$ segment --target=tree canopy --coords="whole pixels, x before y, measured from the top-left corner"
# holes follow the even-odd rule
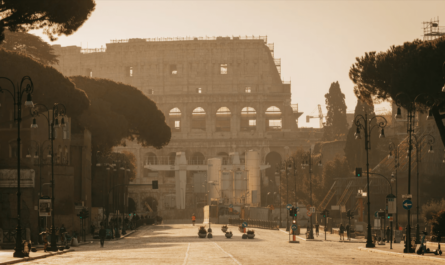
[[[406,93],[412,100],[421,93],[424,93],[431,98],[443,100],[444,96],[440,94],[444,83],[442,69],[442,65],[445,60],[445,37],[431,41],[414,40],[413,42],[407,42],[399,46],[392,46],[385,52],[367,52],[364,56],[357,58],[355,63],[351,67],[349,76],[355,85],[354,91],[358,98],[369,103],[375,98],[380,100],[393,99],[401,92]],[[439,112],[439,109],[436,104],[432,109],[435,120],[442,138],[442,142],[445,142],[445,127],[442,122],[442,117]],[[419,98],[421,106],[427,103],[426,98]],[[401,101],[403,107],[407,107],[409,101]]]
[[[32,34],[27,33],[23,32],[12,32],[6,29],[5,34],[6,39],[0,44],[0,48],[3,48],[7,50],[14,51],[25,54],[42,63],[47,65],[54,64],[58,63],[57,55],[53,54],[53,49],[51,45],[44,41],[39,37]]]
[[[77,120],[82,113],[89,107],[90,102],[85,92],[79,89],[66,77],[52,67],[43,65],[29,57],[19,53],[0,49],[0,57],[3,61],[0,64],[0,70],[1,76],[9,78],[15,84],[19,84],[23,76],[29,76],[32,80],[34,88],[33,95],[33,102],[43,104],[50,108],[56,103],[61,103],[66,107],[67,115]],[[11,85],[5,80],[0,80],[0,86],[5,89],[13,89]],[[4,103],[12,105],[12,100],[9,100]],[[24,111],[23,115],[27,115]]]
[[[329,89],[329,93],[325,94],[327,111],[327,116],[325,128],[323,138],[323,140],[328,141],[339,140],[345,138],[347,133],[348,127],[346,116],[346,112],[345,95],[341,91],[338,81],[332,83]]]
[[[52,41],[62,34],[66,35],[70,35],[76,31],[89,17],[95,8],[95,0],[41,0],[37,1],[33,0],[2,0],[0,3],[0,43],[5,39],[4,30],[7,29],[14,32],[25,32],[36,29],[43,29],[43,33],[49,37]]]
[[[110,151],[112,147],[118,145],[122,140],[126,139],[135,140],[144,146],[152,146],[156,148],[161,148],[169,143],[171,136],[171,132],[170,127],[166,124],[164,115],[157,107],[155,103],[144,95],[141,91],[134,87],[120,83],[105,79],[97,79],[80,76],[75,76],[70,78],[78,87],[86,92],[91,102],[91,108],[82,115],[82,124],[91,130],[93,141],[93,150],[98,150],[106,153]]]

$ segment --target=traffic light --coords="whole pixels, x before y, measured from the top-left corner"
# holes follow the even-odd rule
[[[327,209],[326,208],[323,212],[323,218],[329,217],[329,210]]]
[[[361,177],[362,175],[362,168],[356,168],[356,177]]]
[[[297,215],[297,209],[293,207],[291,209],[290,207],[289,214],[291,217],[296,217]]]
[[[390,213],[388,213],[387,217],[389,220],[392,216],[392,214]]]
[[[85,219],[89,217],[89,211],[84,208],[84,209],[81,210],[77,216],[81,219]]]
[[[152,183],[152,189],[158,189],[158,181],[157,180],[153,180]]]

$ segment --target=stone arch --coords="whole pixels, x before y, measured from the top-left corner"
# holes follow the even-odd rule
[[[156,165],[157,163],[157,155],[152,152],[147,152],[144,156],[144,165]],[[157,177],[157,171],[155,171],[148,169],[144,167],[143,172],[143,177]]]
[[[205,156],[200,152],[196,152],[191,156],[190,161],[188,161],[189,164],[200,165],[204,165],[206,162]]]
[[[170,152],[168,155],[168,163],[169,165],[173,165],[175,164],[176,154],[175,152]],[[171,170],[170,171],[166,171],[166,173],[165,173],[167,177],[175,177],[175,171]]]
[[[256,110],[252,107],[244,107],[241,111],[240,126],[240,130],[242,131],[246,131],[255,130],[256,128],[257,118],[257,114]]]
[[[266,123],[266,131],[282,130],[282,113],[281,109],[275,106],[271,106],[266,109],[265,113]]]
[[[216,131],[219,132],[230,132],[231,128],[231,112],[229,108],[227,107],[221,107],[217,110],[216,114],[215,123]]]
[[[173,107],[169,112],[169,124],[172,131],[181,131],[181,119],[182,115],[181,110],[177,107]]]
[[[157,212],[158,206],[158,201],[155,197],[149,196],[142,200],[142,203],[141,208],[144,210],[142,211]]]
[[[219,152],[217,155],[217,157],[222,159],[222,163],[223,165],[227,165],[229,160],[229,156],[228,153],[224,152]]]
[[[266,169],[265,172],[266,177],[267,177],[278,186],[279,180],[275,178],[276,165],[282,162],[282,156],[277,152],[273,151],[271,152],[270,152],[266,155],[265,160],[266,164],[268,164],[272,167]]]
[[[206,111],[201,107],[197,107],[192,111],[191,128],[193,130],[197,130],[206,131]]]
[[[135,213],[137,211],[136,204],[135,200],[133,198],[129,197],[128,198],[128,204],[127,208],[128,207],[127,211],[130,213]]]

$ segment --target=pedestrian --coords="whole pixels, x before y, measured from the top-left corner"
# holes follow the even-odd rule
[[[386,242],[389,243],[391,236],[391,232],[389,226],[387,226],[386,231]]]
[[[44,243],[44,252],[47,252],[48,244],[48,240],[47,236],[48,232],[47,230],[40,233],[41,236],[42,234],[42,239]]]
[[[348,241],[350,238],[350,226],[348,223],[346,226],[346,230]]]
[[[102,248],[104,247],[104,243],[106,235],[106,231],[102,225],[99,231],[99,233],[100,243]]]
[[[316,232],[316,236],[319,236],[319,225],[317,222],[315,225]]]
[[[344,232],[345,228],[344,228],[343,224],[340,224],[339,230],[340,236],[340,242],[342,240],[342,236],[344,241]]]
[[[196,217],[194,213],[192,215],[192,223],[194,227],[195,225]]]

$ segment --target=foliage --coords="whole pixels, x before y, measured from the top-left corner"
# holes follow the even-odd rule
[[[171,136],[171,131],[166,123],[163,113],[157,108],[156,104],[144,95],[141,91],[134,87],[109,80],[103,79],[95,79],[79,76],[75,76],[70,79],[80,88],[86,92],[91,101],[91,109],[82,116],[84,124],[90,129],[93,139],[93,150],[98,150],[106,153],[110,151],[112,147],[118,145],[124,139],[135,140],[144,146],[153,146],[158,149],[169,143]]]
[[[0,3],[0,43],[5,39],[4,30],[7,29],[14,32],[25,32],[36,29],[43,29],[43,33],[47,35],[52,41],[57,39],[57,37],[63,34],[68,36],[75,32],[89,17],[95,8],[95,4],[94,0],[41,0],[37,1],[33,0],[2,0]]]
[[[348,130],[348,126],[346,116],[346,112],[345,95],[341,91],[338,81],[332,83],[329,89],[329,93],[325,94],[325,100],[327,111],[328,109],[326,123],[324,131],[323,140],[328,141],[338,140],[346,138],[346,134]]]
[[[400,92],[406,93],[412,100],[407,100],[401,101],[402,106],[406,107],[418,94],[423,93],[435,99],[443,98],[443,96],[439,95],[444,84],[443,75],[441,71],[445,58],[445,38],[443,37],[433,41],[427,41],[415,40],[412,42],[407,42],[399,46],[392,46],[385,52],[378,53],[374,52],[365,53],[362,57],[356,58],[356,62],[351,67],[349,76],[355,85],[354,91],[358,98],[369,103],[375,98],[382,101],[390,98],[395,99]],[[432,109],[435,120],[441,135],[442,140],[445,144],[445,127],[443,123],[437,107],[433,107]],[[419,98],[421,104],[427,103],[426,98]]]
[[[13,83],[18,85],[23,76],[27,75],[32,79],[34,90],[32,95],[34,103],[40,103],[45,105],[51,109],[54,103],[61,103],[66,107],[67,115],[71,117],[73,122],[76,122],[81,114],[88,109],[90,102],[85,92],[79,89],[67,78],[50,66],[46,66],[34,60],[29,57],[19,53],[0,49],[0,56],[1,60],[0,69],[1,76],[9,78]],[[12,86],[4,80],[0,80],[0,86],[5,89],[12,89]],[[6,105],[12,108],[12,100],[6,100]],[[23,117],[30,114],[23,111]]]
[[[23,32],[11,32],[7,29],[5,32],[6,39],[0,44],[0,48],[8,50],[14,51],[25,54],[42,63],[47,65],[54,64],[58,63],[57,55],[53,54],[53,48],[39,37],[32,34],[27,33]]]
[[[445,235],[445,209],[443,209],[435,215],[432,225],[432,230],[433,234],[437,236],[439,234],[443,236]]]
[[[421,218],[423,218],[425,222],[429,222],[432,221],[437,214],[439,212],[445,209],[445,199],[443,199],[439,201],[435,201],[433,200],[427,203],[422,205],[422,209]]]

